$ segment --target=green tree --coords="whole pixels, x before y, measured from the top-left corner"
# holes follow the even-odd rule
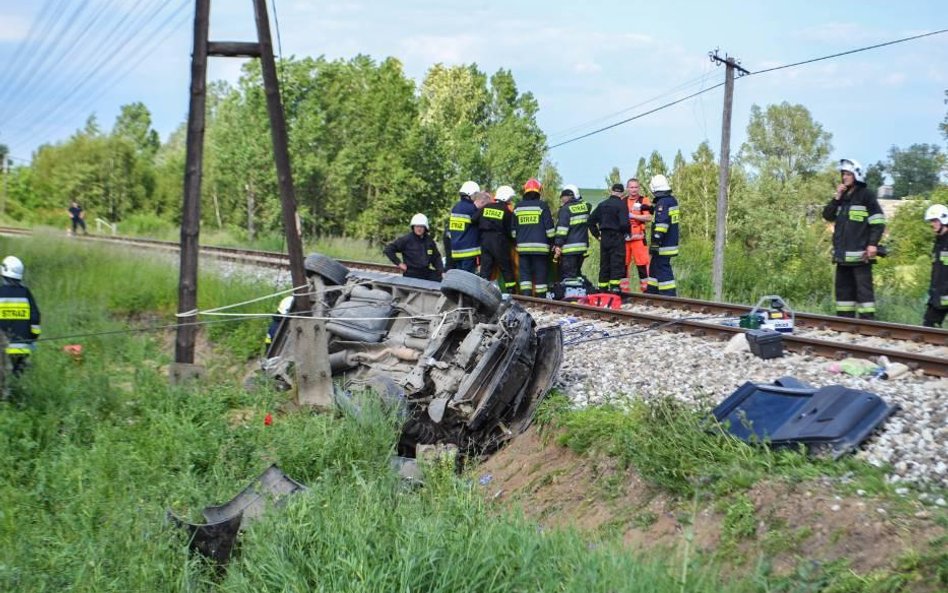
[[[747,129],[747,139],[740,151],[740,158],[755,169],[760,175],[772,177],[784,185],[797,177],[815,174],[821,167],[832,150],[832,135],[823,129],[822,125],[814,121],[809,111],[802,105],[785,102],[778,105],[768,105],[765,111],[755,104],[751,109],[751,117]]]
[[[718,165],[708,142],[704,140],[691,155],[691,163],[679,164],[675,171],[673,190],[680,203],[681,212],[687,213],[687,224],[680,227],[684,236],[699,236],[709,240],[713,239],[716,222],[716,201],[718,178]]]
[[[884,176],[885,174],[885,164],[880,161],[868,167],[867,166],[865,178],[867,187],[871,189],[874,193],[878,191],[879,188],[885,184]]]
[[[152,123],[150,112],[142,102],[135,102],[121,107],[112,130],[112,135],[129,141],[141,155],[152,158],[160,146],[160,140],[157,132],[151,127]]]
[[[484,148],[486,175],[481,181],[487,188],[496,188],[499,184],[519,184],[533,175],[540,167],[546,148],[546,137],[537,123],[536,116],[539,109],[538,103],[531,93],[519,94],[512,72],[500,68],[490,79],[490,91],[491,99]]]
[[[947,142],[948,140],[948,113],[947,111],[944,119],[940,126],[941,131]],[[946,90],[945,93],[946,98],[945,99],[945,104],[948,104],[948,90]]]
[[[613,166],[609,173],[605,178],[605,187],[608,189],[614,184],[623,182],[619,167]]]
[[[894,193],[896,197],[927,194],[938,186],[940,173],[945,165],[945,156],[937,145],[927,144],[914,144],[903,150],[895,146],[891,147],[888,155],[889,159],[887,168],[894,180]]]

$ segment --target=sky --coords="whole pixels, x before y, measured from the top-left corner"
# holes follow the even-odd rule
[[[420,83],[431,64],[477,64],[483,72],[511,69],[520,90],[532,92],[540,104],[538,119],[550,146],[714,85],[724,79],[724,68],[712,65],[707,52],[719,48],[752,72],[948,27],[948,5],[942,0],[890,2],[713,2],[592,0],[554,3],[549,0],[418,0],[386,1],[267,0],[275,3],[283,56],[346,58],[362,53],[379,60],[392,56],[404,63],[405,73]],[[65,139],[94,112],[103,128],[110,128],[121,105],[140,100],[152,111],[154,126],[164,138],[187,117],[194,0],[0,0],[0,142],[9,145],[16,164],[25,164],[39,145]],[[945,91],[948,87],[948,33],[785,70],[738,79],[735,84],[731,150],[735,155],[744,139],[751,106],[786,102],[803,104],[833,137],[833,158],[853,158],[868,164],[885,159],[890,147],[921,143],[946,144],[938,129],[946,114]],[[723,88],[717,89],[597,135],[549,150],[565,182],[599,188],[614,165],[627,177],[634,172],[638,159],[657,149],[670,163],[678,149],[688,156],[706,139],[717,156],[720,147]],[[212,0],[211,40],[255,40],[251,0]],[[211,57],[208,79],[237,81],[243,60]]]

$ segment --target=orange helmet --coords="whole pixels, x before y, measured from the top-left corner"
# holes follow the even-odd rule
[[[540,193],[542,192],[542,185],[536,178],[531,178],[524,184],[523,189],[523,193],[529,193],[533,192]]]

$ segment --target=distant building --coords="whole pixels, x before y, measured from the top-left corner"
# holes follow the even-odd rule
[[[883,185],[878,188],[877,193],[877,199],[893,199],[894,195],[893,186],[891,185]]]

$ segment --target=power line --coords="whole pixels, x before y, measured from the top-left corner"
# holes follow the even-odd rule
[[[770,68],[749,73],[747,76],[751,76],[794,67],[879,48],[946,33],[948,29],[939,30],[902,38],[846,51]],[[720,87],[726,83],[722,82],[655,108],[581,135],[550,146],[548,151],[600,133],[665,109]]]
[[[798,62],[774,67],[749,73],[749,76],[757,75],[798,66],[852,54],[897,44],[936,35],[942,34],[948,32],[948,29],[943,29],[898,39],[842,52]]]
[[[151,51],[179,29],[189,17],[185,10],[190,2],[184,0],[175,11],[171,13],[155,28],[142,34],[139,38],[141,42],[119,58],[125,67],[120,70],[112,68],[114,60],[117,65],[119,56],[115,55],[88,72],[82,80],[51,111],[38,113],[32,120],[17,127],[20,132],[11,136],[17,139],[22,139],[28,134],[35,134],[37,125],[41,125],[42,120],[48,120],[66,108],[65,118],[70,117],[74,114],[81,113],[92,106],[95,102],[114,87],[116,83],[125,77],[145,59],[151,55]],[[94,80],[99,91],[83,103],[70,100],[78,91]],[[59,124],[48,122],[42,130],[52,130]],[[101,72],[105,72],[104,78],[95,79]],[[183,17],[168,27],[175,17]],[[164,36],[157,37],[164,31]],[[131,41],[132,36],[124,41]],[[149,21],[154,19],[149,17]]]
[[[7,98],[19,87],[24,74],[28,76],[39,53],[35,52],[12,66],[16,72],[10,78],[4,88],[0,88],[0,103],[5,103]],[[50,12],[53,18],[46,22],[40,31],[38,27],[37,37],[41,43],[57,25],[60,17],[64,14],[65,7],[68,0],[59,0]],[[20,49],[27,46],[27,40],[21,43]],[[42,19],[45,15],[41,13],[37,20]]]
[[[35,36],[39,36],[39,30],[41,23],[44,24],[53,6],[55,0],[47,0],[41,8],[35,20],[31,24],[26,35],[19,43],[13,55],[7,62],[10,66],[6,73],[5,80],[0,80],[0,97],[14,86],[12,84],[14,78],[18,76],[23,68],[25,62],[20,59],[27,47],[31,45]]]
[[[61,86],[71,89],[60,101],[58,108],[45,112],[31,104],[24,105],[12,115],[11,120],[22,113],[28,111],[34,112],[33,119],[28,122],[22,122],[18,129],[29,129],[40,121],[56,112],[89,83],[103,72],[108,76],[108,69],[112,64],[129,58],[121,53],[127,44],[139,36],[143,27],[155,19],[171,0],[159,0],[150,6],[151,12],[130,23],[127,27],[127,34],[122,38],[115,40],[116,47],[104,55],[88,69],[76,68],[75,76],[61,82]],[[128,12],[114,27],[113,32],[117,33],[132,13]]]
[[[549,147],[548,150],[550,150],[600,133],[657,112],[723,86],[725,82],[721,82],[717,84],[673,101],[664,104],[660,106],[606,126],[579,136],[561,142]]]

